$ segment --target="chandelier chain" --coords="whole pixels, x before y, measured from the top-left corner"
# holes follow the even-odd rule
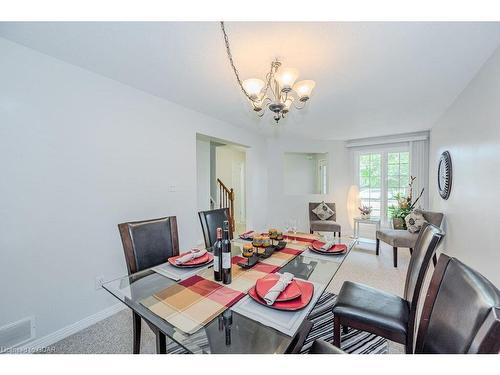
[[[230,48],[229,39],[227,35],[223,21],[220,22],[223,34],[227,55],[231,66],[234,73],[237,81],[242,91],[247,98],[253,103],[257,101],[248,94],[244,88],[237,69],[235,66]],[[265,89],[263,94],[265,95],[270,85],[271,80],[278,66],[273,62],[271,65],[271,70],[268,76]]]

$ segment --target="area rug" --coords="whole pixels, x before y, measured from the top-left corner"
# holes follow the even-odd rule
[[[331,293],[325,292],[320,298],[309,315],[309,319],[314,325],[303,346],[301,353],[307,353],[315,340],[320,339],[324,340],[328,342],[333,342],[333,316],[332,309],[336,301],[337,295]],[[349,328],[347,333],[341,335],[341,348],[348,353],[355,354],[386,354],[388,351],[388,344],[386,339],[370,333]]]
[[[332,293],[324,292],[309,315],[309,320],[313,323],[313,327],[306,340],[301,351],[304,354],[308,352],[313,342],[318,339],[322,339],[328,342],[333,342],[333,316],[332,309],[335,303],[337,296]],[[342,349],[348,353],[355,354],[384,354],[388,352],[388,345],[387,340],[376,335],[350,328],[347,333],[341,335],[341,343]],[[170,354],[183,354],[187,351],[175,343],[169,340],[166,351]],[[203,352],[209,352],[208,342],[206,342],[206,336],[200,336],[199,340],[193,337],[198,347],[204,349]]]

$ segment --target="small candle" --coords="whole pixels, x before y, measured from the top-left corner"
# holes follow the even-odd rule
[[[243,256],[246,257],[250,257],[252,256],[254,251],[253,246],[252,244],[248,243],[243,245]]]

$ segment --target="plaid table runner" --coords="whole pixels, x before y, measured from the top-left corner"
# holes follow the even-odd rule
[[[306,246],[315,241],[318,240],[318,236],[313,234],[299,233],[296,235],[289,233],[283,235],[284,239],[288,241],[289,242],[294,240],[298,241],[302,245],[306,245]]]
[[[257,280],[269,274],[277,271],[307,248],[299,244],[288,244],[286,248],[274,253],[271,257],[262,260],[251,269],[245,270],[236,264],[246,259],[237,255],[232,257],[232,283],[227,285],[214,281],[212,268],[203,270],[199,273],[161,291],[141,301],[141,303],[157,315],[184,332],[190,334],[197,331],[245,296],[248,290],[254,286]]]

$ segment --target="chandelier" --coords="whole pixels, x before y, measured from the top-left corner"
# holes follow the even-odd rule
[[[299,73],[297,69],[281,67],[282,63],[277,59],[271,63],[270,71],[267,73],[265,81],[257,78],[252,78],[242,81],[234,64],[230,48],[229,41],[224,25],[224,22],[220,22],[229,61],[239,86],[251,105],[253,110],[257,113],[259,117],[263,116],[268,108],[273,114],[274,120],[278,123],[280,119],[285,118],[293,106],[298,110],[303,109],[310,98],[312,90],[315,86],[315,82],[311,80],[303,80],[296,83]]]

